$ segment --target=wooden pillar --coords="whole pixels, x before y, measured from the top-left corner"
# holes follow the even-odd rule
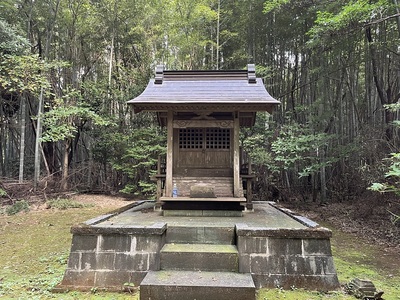
[[[235,112],[234,118],[233,135],[233,147],[234,151],[233,164],[233,174],[234,178],[233,182],[234,188],[234,197],[240,197],[240,189],[241,191],[240,184],[241,186],[240,177],[240,159],[239,138],[239,131],[240,127],[239,122],[239,113]]]
[[[172,197],[173,181],[173,111],[169,109],[167,117],[167,144],[166,165],[166,171],[165,192],[165,196],[168,197]]]
[[[249,178],[247,181],[247,191],[246,208],[250,210],[254,209],[253,208],[252,197],[253,197],[252,193],[252,189],[253,177],[249,177],[252,175],[252,163],[250,155],[248,158],[248,172]]]

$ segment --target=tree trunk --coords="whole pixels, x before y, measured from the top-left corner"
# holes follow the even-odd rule
[[[35,150],[34,163],[34,190],[36,190],[37,189],[40,177],[40,151],[41,145],[42,127],[41,120],[42,116],[43,96],[43,88],[41,88],[41,93],[40,91],[38,110],[36,126]]]
[[[69,154],[72,142],[70,139],[66,139],[63,143],[63,151],[62,170],[61,188],[64,192],[65,191],[68,189],[68,184],[69,164]]]
[[[43,86],[40,93],[38,109],[35,145],[34,174],[34,189],[37,189],[40,176],[40,150],[43,154],[43,150],[41,146],[42,129],[41,116],[43,110],[44,94]],[[47,37],[44,55],[43,58],[46,60],[48,57],[51,42],[54,30],[54,25],[57,17],[59,5],[61,0],[57,0],[53,13],[53,19],[51,22],[49,21],[47,29]],[[43,160],[46,160],[45,156]]]
[[[320,178],[321,190],[320,199],[321,203],[325,203],[327,202],[326,187],[326,168],[324,164],[325,160],[325,150],[322,150],[321,153],[321,161],[322,165],[320,169]]]
[[[26,118],[26,97],[24,94],[21,98],[21,124],[20,145],[20,149],[19,170],[19,183],[23,183],[24,173],[24,168],[25,148],[25,138]]]

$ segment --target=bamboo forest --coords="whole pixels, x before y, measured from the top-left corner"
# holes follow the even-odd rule
[[[0,0],[0,175],[4,184],[9,180],[28,184],[36,191],[42,192],[76,190],[80,191],[122,193],[150,198],[154,196],[155,184],[149,179],[156,168],[158,156],[165,154],[166,137],[164,128],[158,127],[155,116],[149,113],[134,114],[125,103],[142,93],[157,64],[163,64],[167,70],[221,70],[244,69],[248,63],[255,63],[257,76],[262,78],[270,94],[282,103],[272,115],[259,112],[255,128],[241,130],[240,145],[252,158],[255,173],[254,194],[258,200],[289,201],[293,198],[323,203],[351,201],[367,192],[397,192],[399,188],[400,164],[398,118],[400,91],[400,7],[397,0],[316,1],[312,0],[250,0],[244,1],[212,0]]]

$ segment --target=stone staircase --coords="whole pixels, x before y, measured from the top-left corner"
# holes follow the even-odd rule
[[[167,228],[166,243],[160,252],[160,271],[150,271],[143,280],[140,286],[140,300],[223,300],[227,299],[255,300],[255,286],[251,275],[238,273],[239,267],[239,259],[238,250],[235,244],[235,230],[231,227],[199,226],[172,226]]]

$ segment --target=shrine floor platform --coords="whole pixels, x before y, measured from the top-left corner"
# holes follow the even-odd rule
[[[254,210],[250,211],[244,211],[241,217],[227,217],[199,216],[165,216],[162,211],[155,211],[153,208],[155,203],[143,201],[137,205],[124,211],[110,215],[105,215],[102,221],[100,221],[101,217],[96,218],[99,222],[95,222],[94,226],[100,227],[134,226],[151,226],[161,222],[166,223],[170,226],[204,225],[209,226],[234,226],[237,224],[245,224],[250,227],[264,227],[272,229],[303,229],[317,226],[317,224],[292,212],[282,210],[277,208],[274,203],[268,202],[254,202]],[[93,224],[93,220],[88,220],[86,224]]]

